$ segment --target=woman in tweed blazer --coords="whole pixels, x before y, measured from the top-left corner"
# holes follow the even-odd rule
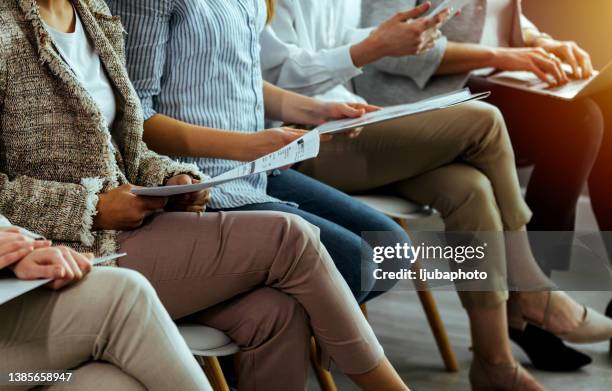
[[[204,175],[192,166],[178,163],[149,151],[142,140],[143,112],[124,68],[123,29],[119,20],[111,16],[104,0],[4,0],[0,6],[0,212],[19,225],[74,248],[102,254],[118,250],[129,253],[118,265],[138,270],[152,282],[166,308],[175,319],[192,315],[197,321],[224,330],[245,349],[240,362],[240,389],[293,390],[305,389],[310,333],[315,334],[323,353],[365,390],[408,390],[388,361],[348,288],[319,239],[317,230],[298,217],[277,213],[155,213],[163,208],[186,212],[203,211],[208,200],[205,192],[166,200],[137,197],[130,192],[133,185],[148,186],[190,183]],[[84,70],[59,37],[83,34],[83,40],[71,40],[101,72],[100,81],[116,111],[112,118],[99,109],[109,103],[90,91],[91,80],[83,77]],[[99,295],[105,295],[104,289],[119,289],[110,285],[100,287]]]

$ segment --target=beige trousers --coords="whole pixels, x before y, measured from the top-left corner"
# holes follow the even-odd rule
[[[399,194],[415,202],[434,207],[441,213],[448,231],[479,231],[496,232],[519,229],[529,221],[531,214],[521,195],[515,165],[513,152],[503,117],[495,107],[481,102],[472,102],[460,106],[392,121],[367,127],[357,139],[349,140],[343,137],[336,137],[331,141],[323,144],[318,158],[304,162],[297,168],[302,172],[348,193],[369,191],[389,185]],[[507,299],[507,292],[468,292],[459,292],[464,306],[493,306]],[[502,261],[488,267],[503,281],[506,272],[504,243],[499,243],[488,251],[492,258]]]
[[[323,350],[345,374],[359,374],[368,372],[380,364],[384,354],[371,328],[363,316],[347,285],[319,240],[318,229],[297,216],[275,212],[224,212],[218,213],[164,213],[153,216],[138,230],[120,234],[121,250],[129,254],[119,261],[120,266],[138,270],[150,280],[173,318],[191,316],[196,320],[226,332],[242,349],[238,378],[240,390],[264,390],[269,391],[304,390],[306,386],[309,338],[312,332]]]
[[[75,370],[71,383],[49,387],[54,390],[136,391],[145,390],[212,390],[207,380],[149,283],[140,275],[129,270],[114,268],[97,268],[81,282],[57,292],[40,288],[0,306],[0,372],[27,370]],[[17,389],[0,385],[0,389]]]

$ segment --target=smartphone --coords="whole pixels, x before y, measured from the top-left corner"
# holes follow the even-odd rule
[[[455,16],[457,12],[461,10],[466,6],[473,2],[475,0],[445,0],[438,5],[438,6],[431,9],[421,17],[430,17],[439,14],[447,8],[451,10],[451,14],[447,21],[451,19]]]

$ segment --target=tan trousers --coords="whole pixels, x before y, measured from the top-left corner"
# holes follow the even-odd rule
[[[121,250],[130,254],[119,262],[120,266],[138,270],[150,280],[170,314],[175,318],[193,315],[196,320],[225,332],[243,348],[239,371],[239,389],[275,391],[304,390],[306,385],[309,334],[312,330],[322,349],[344,373],[358,374],[367,372],[378,366],[383,357],[383,351],[368,323],[364,318],[347,285],[335,267],[329,255],[318,239],[318,229],[297,216],[275,212],[224,212],[218,213],[166,213],[155,215],[140,229],[120,234]]]
[[[434,207],[441,213],[448,231],[480,231],[495,232],[518,229],[529,221],[531,214],[521,195],[510,140],[501,114],[495,107],[481,102],[473,102],[452,108],[405,118],[367,127],[357,139],[349,140],[343,137],[336,137],[331,141],[323,144],[319,157],[305,162],[297,168],[304,173],[346,192],[352,193],[369,191],[389,185],[399,194],[415,202]],[[496,305],[507,298],[507,292],[460,292],[465,307]],[[505,260],[504,244],[498,244],[495,249],[489,248],[492,259]],[[505,262],[498,262],[494,272],[499,276],[506,276]]]
[[[0,306],[0,373],[15,370],[63,370],[74,369],[72,382],[65,385],[57,385],[49,388],[55,390],[135,391],[146,390],[212,390],[207,380],[149,283],[140,275],[129,270],[114,268],[97,268],[81,282],[57,292],[40,288]],[[0,386],[0,389],[16,389],[16,387]]]

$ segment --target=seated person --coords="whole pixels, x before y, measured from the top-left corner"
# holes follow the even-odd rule
[[[82,254],[66,247],[52,247],[49,241],[30,239],[0,215],[0,270],[10,268],[17,278],[25,280],[53,279],[49,286],[53,291],[38,289],[18,297],[0,306],[0,372],[46,370],[74,370],[70,386],[85,389],[132,390],[212,390],[202,371],[149,283],[137,273],[126,269],[101,267],[91,272],[91,254]]]
[[[324,103],[279,89],[262,82],[259,63],[258,36],[264,25],[267,13],[262,0],[248,0],[241,3],[222,0],[198,1],[108,0],[111,11],[121,17],[128,33],[126,37],[127,61],[130,77],[141,100],[145,114],[144,139],[148,146],[157,152],[180,157],[181,161],[195,164],[208,175],[215,176],[276,150],[302,136],[304,132],[288,129],[264,129],[264,114],[291,123],[318,122],[346,116],[358,116],[372,107],[360,104]],[[394,231],[398,242],[409,242],[406,233],[391,219],[343,193],[292,170],[285,170],[269,176],[263,173],[221,185],[211,190],[212,198],[208,206],[210,211],[278,211],[298,215],[320,229],[321,239],[359,303],[366,302],[391,287],[390,283],[375,284],[367,265],[362,265],[362,231]],[[389,270],[402,264],[389,262],[381,266]]]
[[[435,207],[441,213],[448,231],[474,231],[523,233],[531,215],[522,197],[516,174],[514,156],[503,118],[492,105],[476,102],[449,109],[405,118],[365,128],[359,138],[352,140],[337,138],[324,145],[318,158],[300,165],[299,170],[347,192],[364,192],[386,186],[410,200]],[[276,15],[261,37],[263,75],[278,86],[311,95],[319,99],[341,99],[366,104],[365,100],[350,89],[350,81],[362,72],[361,67],[382,59],[403,56],[397,49],[407,45],[402,33],[425,23],[425,18],[416,19],[429,9],[429,4],[423,4],[413,10],[399,12],[372,28],[358,28],[360,1],[347,1],[279,0]],[[506,362],[505,369],[513,367],[506,320],[507,292],[464,292],[460,296],[470,318],[475,352],[474,373],[486,373],[500,389],[511,386],[514,379],[523,379],[529,389],[541,389],[534,379],[519,371],[505,371],[483,363]],[[541,275],[525,236],[513,234],[515,238],[522,237],[519,246],[507,246],[513,250],[506,253],[502,243],[488,250],[498,254],[493,258],[504,260],[515,270],[526,269]],[[559,336],[577,327],[584,315],[583,309],[566,295],[554,292],[558,324],[548,328]],[[543,291],[528,293],[513,292],[508,305],[515,310],[517,301],[521,303],[518,315],[512,315],[513,325],[524,325],[513,320],[534,316],[541,319],[549,293]],[[475,374],[472,381],[476,388],[483,383]],[[425,51],[421,56],[426,64],[430,55]],[[501,276],[506,268],[505,263],[497,272]],[[610,324],[602,318],[610,333]],[[606,332],[596,338],[606,339]]]
[[[488,101],[500,109],[507,123],[512,144],[519,164],[534,167],[526,190],[526,202],[534,213],[528,227],[531,231],[574,231],[577,202],[587,182],[591,204],[605,243],[609,257],[612,257],[612,238],[606,231],[612,231],[612,195],[609,183],[612,173],[612,131],[607,129],[612,123],[610,106],[612,91],[605,91],[593,96],[573,101],[567,101],[492,84],[480,77],[494,69],[506,71],[530,71],[553,87],[564,85],[573,79],[589,78],[594,72],[589,54],[574,42],[558,40],[543,32],[523,14],[520,0],[477,0],[463,9],[461,14],[450,21],[443,29],[444,36],[427,55],[382,60],[367,67],[363,76],[354,81],[358,93],[374,104],[393,105],[428,97],[467,86],[476,92],[485,90],[493,92]],[[376,26],[389,17],[407,6],[421,4],[423,0],[363,0],[363,22],[365,26]],[[571,253],[538,254],[548,273],[553,269],[566,269],[569,265]],[[559,234],[559,241],[566,243],[571,239],[571,235]],[[573,74],[567,75],[562,68],[562,62],[571,67]],[[551,360],[556,356],[556,351],[551,351]]]
[[[323,353],[365,391],[404,391],[408,389],[386,358],[372,330],[320,240],[318,230],[297,216],[275,212],[192,213],[204,211],[208,198],[206,191],[167,199],[135,196],[131,191],[134,185],[144,187],[190,183],[205,177],[194,165],[180,164],[149,150],[142,140],[143,111],[123,64],[123,28],[102,0],[24,0],[0,4],[0,126],[0,210],[11,222],[76,250],[102,255],[119,251],[128,253],[117,265],[139,271],[150,281],[173,319],[191,316],[197,321],[226,332],[242,349],[239,371],[239,390],[298,390],[306,388],[310,337],[313,333]],[[102,272],[96,296],[111,295],[115,288]],[[157,362],[146,367],[167,375]],[[163,208],[178,212],[162,213]]]

